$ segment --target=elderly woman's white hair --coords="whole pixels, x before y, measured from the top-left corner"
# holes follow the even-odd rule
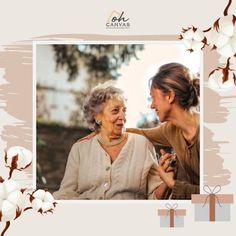
[[[108,81],[106,82],[98,85],[91,90],[91,92],[85,100],[83,108],[84,112],[84,116],[87,122],[90,129],[97,131],[100,129],[100,125],[96,122],[95,117],[98,113],[102,112],[104,108],[104,104],[110,99],[117,97],[125,102],[126,100],[124,97],[123,92],[121,89],[116,87],[116,83],[113,81]]]

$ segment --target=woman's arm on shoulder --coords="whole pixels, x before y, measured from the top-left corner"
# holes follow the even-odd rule
[[[164,125],[159,126],[154,128],[141,129],[137,128],[128,128],[127,127],[126,132],[134,133],[145,136],[148,140],[154,144],[159,144],[168,146],[170,145],[167,139],[166,138],[164,131]]]
[[[53,193],[55,199],[78,199],[79,195],[77,191],[78,187],[78,183],[79,165],[79,149],[78,151],[79,146],[78,143],[74,143],[72,147],[69,154],[63,179],[60,186],[59,190]]]
[[[94,131],[93,132],[84,137],[81,138],[76,141],[79,142],[86,140],[89,140],[94,137],[94,136],[98,133]]]

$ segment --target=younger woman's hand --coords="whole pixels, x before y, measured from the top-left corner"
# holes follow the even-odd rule
[[[97,133],[95,132],[93,132],[88,135],[78,140],[77,142],[80,142],[84,140],[89,140],[94,137]]]
[[[175,165],[171,165],[175,162],[176,162],[176,155],[174,154],[168,153],[166,152],[162,149],[160,149],[161,156],[159,161],[159,165],[162,166],[163,170],[166,172],[174,171],[176,170],[176,166]]]

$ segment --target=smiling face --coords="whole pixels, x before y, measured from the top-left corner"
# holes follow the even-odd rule
[[[126,107],[123,100],[118,97],[114,97],[114,98],[108,100],[105,104],[103,111],[96,116],[96,119],[101,120],[102,123],[101,128],[101,132],[105,134],[109,137],[115,138],[119,138],[124,133],[125,127],[126,117],[125,119],[126,113]]]
[[[171,93],[165,93],[161,90],[157,88],[151,88],[151,90],[150,94],[152,98],[151,109],[155,109],[156,113],[159,118],[160,122],[162,122],[167,121],[172,108],[171,104],[173,100]]]

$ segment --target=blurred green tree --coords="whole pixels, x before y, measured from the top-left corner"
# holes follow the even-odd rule
[[[89,80],[98,79],[103,81],[112,79],[116,79],[119,75],[117,71],[123,64],[128,64],[132,58],[138,59],[136,52],[144,49],[144,45],[122,44],[121,45],[115,44],[104,44],[100,45],[88,44],[80,44],[76,45],[53,45],[54,50],[57,70],[63,69],[67,71],[68,75],[68,80],[71,81],[75,79],[79,75],[80,67],[86,67],[89,74]]]
[[[70,119],[72,124],[78,126],[85,126],[83,115],[82,107],[84,99],[92,88],[98,84],[104,82],[108,80],[116,80],[119,76],[118,69],[124,64],[128,65],[131,59],[134,58],[138,60],[137,51],[144,50],[144,45],[140,44],[95,44],[62,45],[58,44],[59,45],[52,45],[54,52],[56,64],[56,70],[65,70],[68,75],[68,81],[73,81],[78,78],[80,78],[80,71],[85,70],[86,78],[83,78],[86,86],[83,89],[83,91],[72,91],[75,95],[78,106],[78,110],[72,113]]]

